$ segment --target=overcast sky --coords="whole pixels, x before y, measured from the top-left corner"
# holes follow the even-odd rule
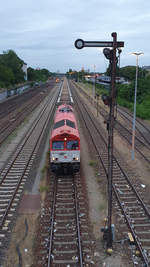
[[[97,72],[105,72],[109,62],[105,59],[101,49],[95,48],[84,48],[78,51],[74,45],[75,40],[79,38],[88,41],[112,41],[111,32],[117,32],[117,41],[124,41],[124,47],[121,54],[121,66],[136,65],[136,58],[129,52],[140,51],[144,52],[144,55],[139,57],[139,66],[150,65],[150,1],[148,0],[96,0],[12,0],[5,0],[1,2],[0,15],[0,53],[11,49],[15,51],[19,57],[25,61],[28,66],[35,68],[46,68],[53,72],[66,72],[71,68],[78,71],[83,67],[85,70],[90,69],[92,72],[95,64]]]

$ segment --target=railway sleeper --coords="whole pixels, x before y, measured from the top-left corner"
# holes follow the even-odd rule
[[[63,250],[59,250],[59,251],[55,249],[53,250],[53,254],[58,254],[56,255],[63,254],[73,254],[78,253],[77,248],[74,250],[65,250],[67,251]]]
[[[146,215],[146,217],[142,216],[144,217],[130,217],[131,219],[137,222],[138,221],[143,221],[144,224],[146,221],[149,222],[149,220]]]
[[[68,233],[64,233],[60,234],[62,233],[56,233],[55,231],[54,236],[55,237],[59,237],[57,238],[61,237],[59,238],[63,237],[63,238],[76,236],[76,232]]]
[[[78,258],[75,260],[55,260],[54,258],[53,263],[58,264],[73,264],[78,263]]]
[[[77,243],[78,242],[74,240],[72,241],[60,241],[62,242],[58,241],[54,241],[54,245],[76,245]]]
[[[63,214],[56,214],[56,220],[57,222],[57,217],[74,217],[76,215],[73,213],[68,213],[70,214],[65,213]]]

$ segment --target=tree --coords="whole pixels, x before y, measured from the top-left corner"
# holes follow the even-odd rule
[[[29,82],[30,81],[35,81],[36,79],[35,70],[32,68],[30,66],[27,70],[27,74]]]
[[[30,67],[27,69],[28,76],[28,80],[31,81],[43,81],[43,82],[47,80],[52,74],[50,71],[44,68],[45,69],[34,69]]]
[[[7,87],[14,83],[15,77],[14,79],[14,75],[11,69],[6,67],[7,66],[0,65],[0,86],[5,87]]]
[[[23,61],[24,60],[21,60],[13,50],[8,50],[10,51],[3,52],[3,53],[0,57],[0,64],[5,70],[6,72],[6,68],[13,73],[14,78],[12,80],[12,84],[16,84],[22,82],[24,82],[24,73],[22,69]],[[6,78],[6,82],[7,84],[7,80]],[[9,76],[8,79],[9,81]]]

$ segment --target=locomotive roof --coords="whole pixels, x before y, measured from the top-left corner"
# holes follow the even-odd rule
[[[64,104],[62,105],[61,105],[57,108],[55,116],[54,123],[55,123],[60,120],[67,119],[71,120],[71,121],[75,122],[76,125],[76,120],[73,108],[71,105]]]
[[[64,105],[61,105],[57,108],[54,120],[54,124],[62,120],[69,120],[75,123],[75,128],[70,127],[67,125],[66,124],[58,128],[52,130],[52,134],[51,136],[52,138],[56,136],[61,135],[67,133],[65,134],[73,135],[79,138],[79,134],[76,120],[72,106],[66,104],[62,104]]]

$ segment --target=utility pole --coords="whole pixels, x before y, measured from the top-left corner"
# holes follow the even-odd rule
[[[98,116],[98,105],[99,95],[100,94],[96,93],[97,105],[97,118]]]
[[[134,152],[135,148],[135,136],[136,120],[136,103],[137,89],[138,73],[138,58],[139,56],[145,54],[142,52],[133,52],[132,54],[136,56],[136,72],[135,85],[134,100],[134,104],[133,119],[132,134],[132,144],[131,159],[134,160],[135,158],[135,152],[134,154],[135,150]]]
[[[96,76],[95,70],[96,66],[94,64],[94,73],[93,86],[93,104],[94,102],[96,91],[96,87],[95,89],[96,85],[96,79],[95,74]]]

